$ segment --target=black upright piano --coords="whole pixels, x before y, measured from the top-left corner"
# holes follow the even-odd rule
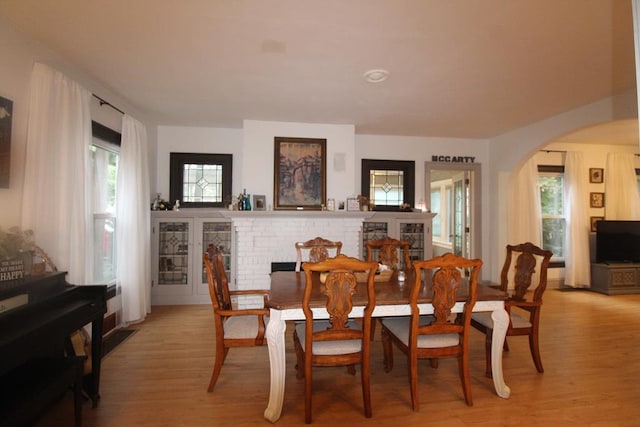
[[[0,282],[0,376],[5,374],[31,360],[43,357],[63,356],[68,347],[69,335],[91,322],[92,372],[84,377],[83,385],[94,406],[98,403],[102,345],[102,333],[103,317],[106,312],[107,289],[105,285],[78,286],[67,283],[65,279],[66,272],[54,272],[10,282]]]

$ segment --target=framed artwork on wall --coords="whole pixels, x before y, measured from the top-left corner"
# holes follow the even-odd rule
[[[274,209],[291,210],[303,209],[308,210],[321,210],[326,201],[326,139],[279,137],[275,137],[274,168]]]
[[[590,207],[593,208],[601,208],[605,206],[605,193],[595,192],[591,192],[590,195]]]
[[[603,183],[604,181],[604,169],[602,168],[590,168],[589,171],[589,182],[592,183]]]
[[[597,228],[597,222],[601,220],[604,220],[604,217],[598,216],[591,216],[590,219],[590,228],[591,232],[596,232]]]

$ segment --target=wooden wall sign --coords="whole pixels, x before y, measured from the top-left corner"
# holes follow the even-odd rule
[[[461,156],[439,155],[432,155],[432,161],[435,162],[459,163],[475,163],[475,156]]]

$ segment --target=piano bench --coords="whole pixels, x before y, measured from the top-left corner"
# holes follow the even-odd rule
[[[84,357],[61,357],[57,358],[47,358],[30,360],[19,367],[0,377],[0,424],[5,427],[31,425],[55,402],[67,391],[71,388],[74,394],[74,422],[76,427],[80,427],[82,422],[82,406],[83,400],[82,389],[83,367]]]

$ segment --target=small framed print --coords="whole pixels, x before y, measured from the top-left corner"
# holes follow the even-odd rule
[[[591,192],[590,195],[590,207],[593,208],[603,208],[605,205],[605,193],[595,192]]]
[[[589,171],[589,182],[592,183],[602,183],[604,182],[603,178],[603,174],[604,172],[603,168],[590,168]]]
[[[591,232],[596,232],[597,230],[597,222],[601,220],[604,220],[604,217],[598,216],[593,216],[591,217],[590,218],[590,226]]]
[[[335,211],[336,208],[335,203],[335,199],[327,199],[326,207],[328,211]]]
[[[262,211],[266,210],[266,196],[264,195],[254,195],[253,198],[253,209],[257,211]]]
[[[347,199],[346,210],[349,211],[358,211],[360,210],[360,206],[359,202],[357,198],[349,198]]]

